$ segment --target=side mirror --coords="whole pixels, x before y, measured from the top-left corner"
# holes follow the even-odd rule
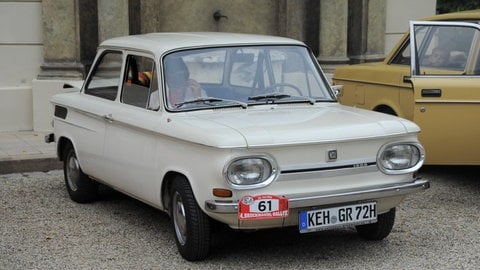
[[[83,85],[84,81],[82,80],[74,80],[70,81],[64,81],[62,88],[64,90],[67,92],[76,92],[80,91]]]
[[[342,95],[343,85],[331,85],[331,87],[334,92],[336,98],[341,97]]]

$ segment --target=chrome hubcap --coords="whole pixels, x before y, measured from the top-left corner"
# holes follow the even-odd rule
[[[173,199],[173,209],[172,209],[175,232],[178,240],[181,245],[185,245],[187,238],[186,217],[186,215],[184,205],[180,195],[178,192],[175,192]]]
[[[72,191],[77,191],[78,187],[79,176],[80,172],[80,168],[77,160],[75,156],[74,155],[70,155],[68,159],[66,168],[67,174],[67,179],[69,186]]]

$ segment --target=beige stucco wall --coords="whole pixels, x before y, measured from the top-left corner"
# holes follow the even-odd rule
[[[386,21],[385,46],[385,54],[388,54],[398,41],[408,29],[409,21],[411,20],[415,20],[435,15],[436,9],[436,0],[401,0],[403,1],[395,0],[387,0]]]
[[[32,130],[33,124],[32,101],[32,79],[35,79],[40,70],[40,66],[43,60],[42,43],[42,23],[41,1],[32,1],[12,2],[0,1],[0,102],[0,131]]]
[[[264,34],[278,34],[277,28],[279,4],[283,1],[271,0],[254,1],[248,0],[238,0],[234,1],[214,0],[195,1],[187,0],[165,0],[161,1],[149,0],[142,0],[142,14],[146,14],[141,21],[142,27],[142,32],[185,31],[212,31],[253,33]],[[213,19],[213,14],[217,11],[228,18],[222,18],[217,24]],[[185,19],[185,23],[181,22]]]
[[[44,62],[44,47],[48,47],[46,58],[55,61],[67,61],[78,58],[79,29],[75,26],[79,19],[75,17],[76,0],[67,0],[43,1],[37,0],[21,1],[0,1],[0,71],[0,131],[36,130],[42,131],[51,129],[50,122],[52,109],[48,99],[54,94],[61,91],[62,82],[47,80],[37,80],[41,65],[49,64]],[[304,5],[311,2],[300,0],[195,0],[140,0],[140,32],[177,31],[215,31],[286,35],[302,40],[313,33],[304,33],[306,9]],[[388,52],[407,28],[409,20],[434,15],[436,0],[386,0],[387,4],[386,16],[385,52]],[[98,21],[99,26],[108,25],[99,30],[99,40],[128,32],[127,4],[131,2],[127,0],[112,1],[98,0],[96,4],[99,16]],[[216,22],[212,19],[213,13],[218,10],[227,17]],[[122,17],[114,12],[108,12],[111,5],[116,5]],[[120,27],[113,32],[103,31],[112,27]],[[182,18],[187,18],[189,23],[182,23]],[[48,11],[61,18],[49,16]],[[372,48],[376,48],[376,44],[368,44]],[[324,0],[320,0],[322,5],[328,2]],[[76,61],[66,64],[76,65]],[[337,1],[332,1],[333,4],[339,5]]]

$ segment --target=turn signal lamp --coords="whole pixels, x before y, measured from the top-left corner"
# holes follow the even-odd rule
[[[213,191],[213,195],[217,197],[229,198],[232,197],[232,191],[227,189],[215,188],[211,191]]]

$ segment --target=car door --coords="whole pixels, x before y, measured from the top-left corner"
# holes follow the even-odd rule
[[[78,103],[82,105],[75,108],[75,121],[76,125],[72,127],[70,131],[75,135],[73,139],[79,160],[85,173],[98,179],[105,179],[105,175],[103,154],[104,146],[104,139],[106,126],[111,110],[114,106],[117,95],[122,67],[122,54],[120,51],[106,50],[99,50],[98,56],[87,79],[86,83],[79,97]]]
[[[426,150],[426,164],[480,164],[480,101],[479,39],[479,24],[454,22],[410,22],[411,66],[411,81],[414,91],[415,106],[414,111],[414,120],[421,128],[420,139]]]
[[[155,132],[161,125],[162,120],[159,111],[159,90],[154,57],[139,53],[127,52],[126,57],[124,76],[120,87],[121,91],[118,104],[111,112],[109,120],[106,124],[105,147],[104,151],[105,167],[108,177],[109,184],[122,191],[148,202],[157,203],[159,198],[160,184],[158,180],[160,176],[156,174],[158,154],[157,147],[157,142],[161,137]]]

